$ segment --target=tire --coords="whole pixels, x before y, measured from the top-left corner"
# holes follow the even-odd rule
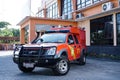
[[[19,70],[20,70],[25,73],[29,73],[33,71],[35,67],[31,68],[27,68],[23,66],[24,65],[20,63],[19,65],[18,63],[18,66]]]
[[[68,60],[67,57],[63,56],[62,55],[59,61],[58,61],[53,69],[54,74],[57,75],[63,75],[67,74],[70,68],[70,65]]]
[[[81,65],[85,65],[86,63],[86,56],[84,52],[83,52],[80,58],[79,60],[78,58],[78,64]]]

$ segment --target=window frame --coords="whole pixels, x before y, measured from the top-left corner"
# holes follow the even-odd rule
[[[72,34],[69,34],[67,38],[67,43],[71,45],[74,44],[75,44],[75,42],[74,38]],[[70,39],[74,41],[73,42],[72,44],[69,43],[69,37],[70,35],[72,39]]]
[[[72,0],[61,0],[62,2],[62,7],[61,5],[62,10],[61,14],[62,12],[62,15],[70,15],[68,14],[72,13],[73,9]]]
[[[117,13],[116,16],[116,30],[117,28],[116,33],[117,41],[117,45],[120,46],[120,39],[119,41],[120,38],[120,34],[119,36],[120,32],[120,19],[119,15],[120,17],[120,13]],[[118,18],[119,17],[119,20]]]
[[[114,43],[114,38],[113,40],[114,37],[113,26],[114,25],[110,23],[112,22],[113,24],[113,15],[109,15],[107,16],[102,17],[95,19],[91,20],[90,23],[90,44],[93,45],[98,45],[96,46],[101,45],[113,45]],[[95,22],[99,22],[99,25],[98,23],[96,24],[93,23],[97,23]]]
[[[79,44],[79,41],[77,37],[79,36],[77,35],[73,35],[74,39],[75,39],[75,43],[78,44]]]
[[[38,13],[38,17],[44,17],[44,10],[40,10]]]
[[[58,18],[58,7],[56,2],[54,3],[47,8],[47,18]]]
[[[85,8],[89,6],[94,5],[94,4],[99,2],[103,0],[77,0],[77,1],[76,5],[77,4],[76,8],[77,6],[77,10],[79,10],[83,8]]]
[[[77,10],[84,8],[91,5],[91,0],[83,0],[85,1],[81,0],[77,0]],[[89,4],[88,5],[88,3],[89,3]]]

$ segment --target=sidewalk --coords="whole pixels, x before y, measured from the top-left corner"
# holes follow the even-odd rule
[[[13,55],[13,50],[9,50],[11,51],[0,51],[0,57],[3,56],[8,56]]]

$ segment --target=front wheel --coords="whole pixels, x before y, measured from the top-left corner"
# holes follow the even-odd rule
[[[20,70],[25,73],[28,73],[33,71],[35,67],[31,68],[27,68],[22,65],[24,64],[18,64],[18,66],[19,70]]]
[[[60,60],[56,63],[55,68],[53,68],[54,73],[57,75],[63,75],[67,74],[70,68],[69,62],[67,58],[68,57],[62,56]]]

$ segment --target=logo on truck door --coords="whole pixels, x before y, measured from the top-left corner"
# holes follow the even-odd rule
[[[68,45],[70,49],[71,54],[75,60],[76,57],[74,52],[74,48],[72,46]]]

